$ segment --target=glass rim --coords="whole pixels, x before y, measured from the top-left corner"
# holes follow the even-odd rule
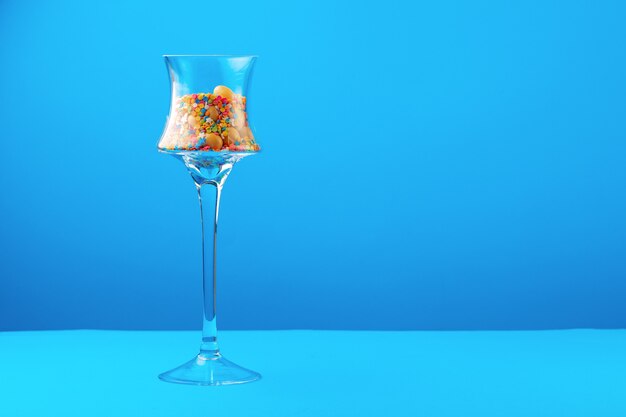
[[[169,57],[213,57],[217,58],[221,57],[226,58],[258,58],[258,55],[244,54],[163,54],[162,56],[166,58]]]

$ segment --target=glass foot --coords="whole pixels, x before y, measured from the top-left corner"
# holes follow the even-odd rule
[[[260,374],[251,370],[241,367],[223,357],[219,354],[210,356],[206,356],[200,353],[196,358],[178,367],[159,375],[159,378],[163,381],[182,384],[219,386],[220,385],[241,384],[255,381],[261,378]]]

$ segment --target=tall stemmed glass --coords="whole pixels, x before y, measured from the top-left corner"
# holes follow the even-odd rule
[[[247,90],[256,56],[206,55],[166,55],[165,59],[171,82],[171,104],[167,125],[158,145],[158,151],[174,156],[185,164],[196,186],[199,197],[202,227],[203,281],[203,321],[202,340],[199,354],[190,361],[158,376],[164,381],[187,384],[206,385],[219,385],[251,382],[260,378],[260,374],[232,363],[221,355],[217,340],[216,309],[216,234],[221,190],[234,165],[243,158],[259,151],[248,119],[247,108]]]

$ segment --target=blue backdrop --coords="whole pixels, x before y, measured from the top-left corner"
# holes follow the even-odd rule
[[[626,87],[625,2],[521,1],[369,2],[304,1],[178,2],[157,0],[134,2],[22,2],[5,0],[0,3],[0,184],[0,329],[99,328],[198,328],[200,324],[200,272],[199,217],[194,186],[180,163],[155,151],[168,108],[169,84],[161,53],[254,53],[260,55],[250,93],[250,115],[264,152],[239,164],[226,185],[221,215],[219,317],[221,328],[476,329],[626,326]]]

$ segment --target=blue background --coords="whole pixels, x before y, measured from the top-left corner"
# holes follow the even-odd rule
[[[240,329],[293,328],[348,329],[513,329],[577,327],[626,327],[626,263],[626,81],[626,9],[623,2],[486,1],[398,2],[271,1],[205,2],[23,2],[4,0],[0,5],[0,187],[0,329],[114,328],[125,329],[191,329],[200,327],[200,271],[199,218],[194,186],[180,163],[156,152],[155,146],[165,121],[170,93],[163,53],[254,53],[260,55],[250,93],[250,115],[264,152],[239,164],[225,187],[221,216],[219,303],[219,327]]]

